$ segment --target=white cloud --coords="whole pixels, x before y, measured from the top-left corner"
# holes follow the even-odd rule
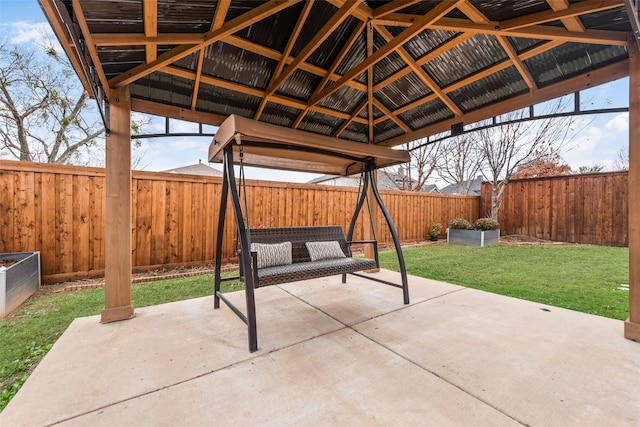
[[[626,113],[621,113],[617,114],[610,120],[605,124],[605,128],[608,132],[612,132],[617,135],[621,134],[628,135],[629,121],[629,116],[628,112],[624,112]]]
[[[172,141],[168,144],[171,150],[184,151],[191,151],[195,154],[200,153],[204,153],[208,152],[209,143],[209,139],[201,138],[197,138],[200,140],[192,139],[183,139],[185,138]],[[170,155],[170,151],[165,154]]]
[[[9,34],[13,34],[9,41],[13,44],[34,44],[38,46],[51,46],[61,54],[63,50],[55,37],[53,31],[47,22],[32,23],[24,21],[16,21],[6,25]]]

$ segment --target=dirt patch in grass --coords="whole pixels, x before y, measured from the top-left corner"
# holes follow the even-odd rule
[[[505,244],[519,245],[542,244],[556,245],[565,243],[561,242],[556,242],[548,240],[541,239],[531,236],[517,234],[512,235],[500,236],[500,243]]]

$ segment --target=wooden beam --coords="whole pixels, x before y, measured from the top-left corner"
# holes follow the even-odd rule
[[[380,19],[390,14],[407,7],[420,2],[422,0],[393,0],[388,3],[378,7],[373,10],[373,19]]]
[[[412,132],[393,138],[382,143],[385,146],[394,146],[404,144],[425,137],[449,131],[452,125],[461,121],[467,124],[473,123],[533,105],[571,93],[625,77],[629,74],[629,60],[622,60],[613,64],[581,74],[566,80],[546,86],[535,91],[510,98],[492,105],[488,108],[480,108],[466,113],[459,117],[441,121]]]
[[[222,27],[227,13],[230,6],[231,0],[220,0],[217,4],[211,24],[210,31],[214,31]],[[198,52],[198,62],[196,68],[196,76],[194,82],[194,87],[192,95],[191,109],[195,110],[197,102],[200,83],[205,52],[205,48],[201,48]]]
[[[86,22],[82,8],[79,0],[73,0],[73,7],[75,15],[82,33],[84,35],[87,48],[97,74],[99,81],[106,93],[108,93],[109,85],[101,63],[95,46],[92,40],[90,31]],[[89,93],[93,93],[90,90]]]
[[[143,0],[143,11],[144,33],[146,38],[152,38],[157,36],[157,20],[158,16],[157,5],[157,0]],[[147,63],[154,61],[157,56],[157,45],[153,43],[149,43],[145,45],[145,54]]]
[[[533,77],[522,61],[519,58],[517,53],[507,38],[498,35],[497,40],[503,49],[507,54],[513,64],[527,85],[531,89],[537,89],[537,85]]]
[[[397,50],[398,54],[409,67],[426,86],[429,87],[436,96],[457,116],[462,114],[462,112],[456,104],[445,94],[434,80],[419,66],[416,63],[410,54],[401,46]],[[377,27],[378,32],[389,42],[393,38],[386,28],[382,27]]]
[[[640,52],[636,41],[631,37],[628,44],[629,58],[629,159],[628,184],[628,228],[629,250],[629,317],[624,324],[624,336],[629,339],[640,342]]]
[[[297,20],[292,32],[289,37],[289,39],[270,81],[268,87],[271,87],[273,83],[281,74],[286,64],[292,50],[315,1],[313,0],[307,0],[304,5],[303,9]],[[273,91],[267,91],[260,104],[254,116],[254,120],[259,120],[260,116]]]
[[[201,112],[160,103],[156,102],[133,98],[131,102],[131,111],[153,115],[161,117],[165,117],[215,126],[219,126],[228,116],[223,115]]]
[[[406,132],[410,132],[411,128],[387,108],[383,103],[379,101],[374,97],[374,105],[378,108],[385,114],[384,119],[390,119]],[[378,124],[377,120],[375,124]]]
[[[386,44],[369,57],[364,61],[353,68],[337,81],[317,95],[311,98],[309,104],[314,105],[322,99],[332,94],[346,83],[354,78],[384,58],[393,51],[422,31],[431,23],[437,20],[446,14],[455,7],[458,2],[444,2],[437,5],[430,11],[416,20],[411,26],[404,30],[390,42]]]
[[[343,47],[334,60],[320,83],[315,89],[311,96],[312,97],[320,92],[325,86],[330,79],[330,77],[335,75],[335,71],[360,35],[366,23],[361,21],[360,21]],[[292,127],[296,129],[309,110],[311,108],[307,105],[300,113],[297,118]]]
[[[301,63],[305,62],[308,57],[328,38],[335,29],[339,27],[342,22],[349,17],[351,13],[360,3],[359,1],[347,1],[325,24],[315,35],[312,39],[302,50],[280,75],[270,84],[266,94],[270,95],[298,69]]]
[[[575,17],[586,14],[599,12],[621,7],[625,7],[621,0],[605,1],[595,1],[591,0],[578,3],[571,4],[567,7],[563,9],[561,8],[524,15],[524,16],[503,21],[500,24],[500,28],[505,31],[523,28],[555,21],[565,18]]]
[[[204,41],[196,45],[184,45],[176,47],[161,55],[152,63],[139,65],[125,72],[109,81],[110,87],[115,88],[121,87],[129,84],[201,49],[218,41],[226,36],[230,35],[240,30],[299,2],[301,0],[290,0],[286,1],[276,0],[271,0],[226,23],[219,29],[214,31],[210,31],[204,34]]]
[[[373,145],[374,141],[373,106],[374,97],[373,92],[373,64],[367,68],[367,90],[368,132],[368,143]],[[372,24],[369,22],[367,26],[366,33],[367,53],[367,57],[370,57],[373,53],[373,34],[374,30]],[[369,239],[369,237],[365,237],[365,239]]]
[[[571,17],[567,17],[561,18],[561,21],[567,30],[575,32],[584,32],[586,29],[580,20],[576,15]],[[571,6],[568,0],[547,0],[547,2],[554,11],[558,11],[567,9]]]
[[[105,198],[105,305],[100,317],[103,323],[128,319],[134,316],[131,290],[132,253],[131,238],[131,190],[132,186],[131,171],[131,129],[130,124],[131,101],[128,86],[120,89],[110,91],[110,135],[106,137]]]
[[[333,136],[335,137],[339,137],[340,135],[349,125],[351,123],[357,118],[359,114],[362,110],[367,105],[368,101],[368,100],[365,96],[365,98],[352,113],[350,117],[343,122],[341,126],[337,129]]]

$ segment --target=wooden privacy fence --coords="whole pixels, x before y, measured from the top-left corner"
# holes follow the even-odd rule
[[[102,275],[104,271],[104,169],[6,161],[0,161],[0,252],[41,251],[43,281],[49,283]],[[221,182],[220,178],[135,171],[132,175],[132,262],[135,269],[140,270],[164,267],[191,266],[212,263],[214,252]],[[341,225],[346,231],[357,200],[357,188],[253,181],[246,187],[250,226]],[[477,196],[454,196],[382,191],[382,197],[390,212],[401,240],[405,242],[424,240],[432,224],[436,222],[446,225],[451,218],[463,217],[473,221],[478,217],[480,202]],[[231,259],[235,254],[234,222],[228,219],[222,258]],[[380,214],[377,229],[382,232],[377,237],[382,244],[392,242]],[[359,240],[363,235],[363,220],[359,219],[354,237]],[[232,218],[231,207],[226,218]]]
[[[502,235],[521,234],[554,241],[613,246],[628,246],[628,172],[614,172],[529,179],[513,180],[508,184],[502,197],[499,212],[499,219]],[[491,185],[484,182],[481,191],[481,216],[489,216],[491,204]]]

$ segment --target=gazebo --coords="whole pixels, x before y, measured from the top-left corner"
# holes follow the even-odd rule
[[[106,145],[106,291],[103,323],[131,318],[134,312],[131,294],[131,146],[130,113],[134,111],[217,126],[230,114],[349,141],[391,147],[442,132],[464,129],[466,125],[627,76],[630,80],[629,179],[629,202],[630,304],[624,334],[629,339],[640,341],[640,70],[637,35],[640,28],[635,0],[446,0],[329,0],[325,1],[159,0],[125,1],[103,0],[38,0],[88,94],[97,100],[108,134]]]

